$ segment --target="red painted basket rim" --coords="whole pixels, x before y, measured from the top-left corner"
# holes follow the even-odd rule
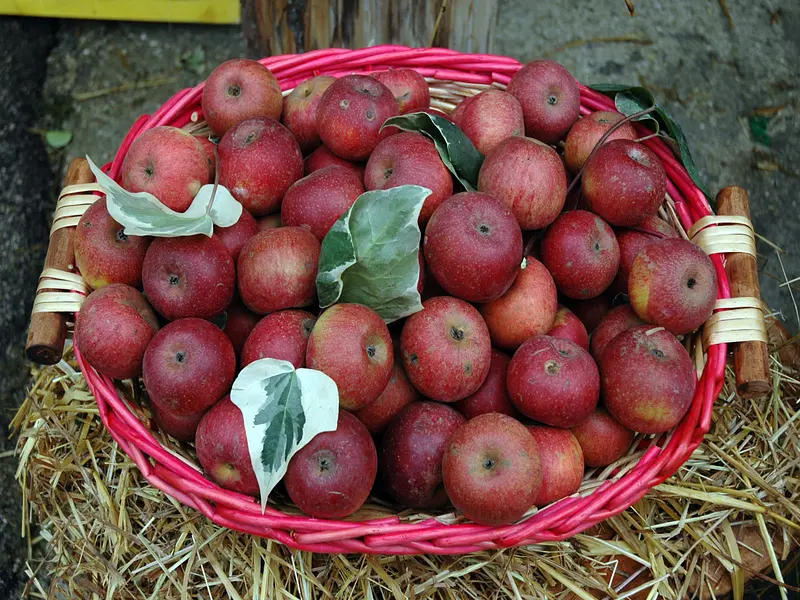
[[[707,359],[689,412],[671,434],[653,440],[633,468],[617,479],[608,479],[586,497],[571,496],[540,510],[516,525],[488,526],[460,522],[449,524],[433,518],[409,524],[396,516],[361,522],[321,520],[301,515],[288,515],[268,505],[263,515],[258,500],[222,489],[205,478],[199,469],[161,444],[130,409],[127,400],[120,397],[112,380],[100,375],[85,363],[76,344],[76,358],[97,401],[101,420],[126,454],[136,463],[147,482],[224,527],[277,540],[293,548],[326,553],[352,552],[376,554],[456,554],[566,539],[622,511],[638,501],[650,489],[667,479],[684,463],[701,442],[710,425],[713,403],[722,390],[727,345],[721,343],[707,348]],[[261,62],[271,69],[286,91],[313,75],[328,74],[337,76],[403,67],[414,68],[433,82],[504,86],[521,66],[517,60],[504,56],[468,54],[446,49],[386,45],[356,50],[331,49],[265,58]],[[700,218],[713,214],[704,195],[663,141],[654,137],[643,142],[660,157],[668,176],[668,193],[673,200],[678,217],[686,231]],[[152,115],[140,116],[124,139],[113,161],[103,168],[117,180],[123,158],[135,136],[152,127],[169,124],[180,127],[202,116],[200,100],[204,83],[177,93]],[[616,110],[611,98],[580,85],[582,116],[598,110]],[[710,256],[718,275],[718,298],[730,298],[729,284],[720,254]]]

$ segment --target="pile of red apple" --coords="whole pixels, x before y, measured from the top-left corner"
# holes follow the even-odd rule
[[[694,331],[710,316],[716,297],[716,275],[710,259],[657,215],[666,193],[666,174],[657,156],[640,142],[632,123],[622,123],[601,147],[595,145],[623,116],[601,111],[579,119],[579,90],[572,76],[556,62],[536,60],[519,70],[505,91],[493,88],[462,101],[450,117],[485,157],[475,191],[461,191],[430,138],[381,125],[397,114],[420,111],[446,117],[430,106],[429,88],[418,72],[403,69],[334,78],[321,76],[307,80],[284,98],[274,75],[257,61],[235,60],[220,65],[209,77],[202,98],[203,113],[214,139],[166,126],[146,131],[132,143],[122,166],[121,185],[130,192],[148,191],[173,211],[185,211],[201,186],[218,179],[245,208],[238,223],[208,236],[150,238],[127,236],[100,199],[79,221],[75,244],[77,266],[93,291],[78,315],[76,333],[80,352],[97,371],[116,379],[143,378],[157,427],[179,441],[192,442],[209,478],[229,489],[255,496],[259,490],[250,461],[241,413],[228,397],[237,370],[263,357],[325,372],[338,385],[340,410],[337,430],[318,435],[292,458],[284,481],[286,493],[301,510],[316,517],[340,518],[355,512],[371,494],[390,497],[400,506],[432,510],[450,503],[473,521],[488,524],[513,523],[534,506],[543,506],[578,491],[586,467],[609,466],[628,452],[636,432],[656,435],[677,426],[689,408],[697,382],[693,362],[678,337]],[[388,327],[372,308],[338,303],[319,313],[315,286],[321,242],[330,228],[365,190],[384,189],[411,183],[431,189],[419,217],[422,310]],[[577,194],[567,197],[568,182],[579,175]]]

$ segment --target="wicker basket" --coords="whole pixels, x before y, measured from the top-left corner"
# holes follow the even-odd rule
[[[275,540],[297,549],[332,553],[351,552],[377,554],[456,554],[566,539],[628,508],[651,489],[674,473],[701,442],[710,425],[713,404],[722,389],[726,354],[725,338],[712,339],[694,333],[685,342],[701,374],[691,408],[680,425],[664,436],[639,436],[626,457],[605,469],[588,472],[580,493],[530,513],[518,523],[505,526],[488,526],[473,524],[451,513],[442,515],[396,514],[389,506],[367,505],[347,521],[321,520],[302,515],[294,507],[269,504],[263,513],[256,499],[228,491],[206,479],[189,449],[149,428],[144,410],[110,379],[98,374],[84,361],[76,347],[77,360],[97,401],[102,421],[123,450],[133,459],[149,483],[182,503],[196,509],[219,525]],[[446,49],[411,49],[399,46],[379,46],[360,50],[333,49],[267,58],[261,61],[275,74],[285,93],[307,78],[322,74],[337,76],[403,67],[417,69],[430,83],[432,106],[449,112],[462,99],[491,87],[503,88],[521,65],[509,57],[464,54]],[[668,175],[667,196],[661,212],[684,235],[695,223],[713,214],[704,196],[661,138],[652,138],[643,142],[659,156]],[[177,93],[152,116],[143,116],[132,126],[111,163],[103,167],[114,179],[119,177],[122,161],[132,141],[145,130],[162,124],[191,128],[203,119],[200,105],[203,83]],[[613,102],[606,96],[580,85],[582,116],[598,110],[614,110]],[[710,251],[719,280],[718,299],[730,298],[729,284],[720,252]],[[718,302],[718,309],[732,308],[724,302]]]

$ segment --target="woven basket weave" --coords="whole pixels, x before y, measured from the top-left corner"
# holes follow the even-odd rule
[[[255,498],[224,490],[207,479],[185,448],[150,430],[141,419],[142,410],[119,391],[112,380],[97,373],[82,358],[76,346],[79,364],[96,399],[102,421],[123,450],[133,459],[150,484],[222,526],[276,540],[294,548],[327,553],[351,552],[377,554],[456,554],[566,539],[626,509],[671,475],[687,460],[709,429],[713,403],[722,389],[727,344],[718,342],[704,347],[701,335],[694,334],[685,341],[701,374],[691,408],[679,426],[665,436],[639,437],[627,456],[603,472],[589,472],[580,493],[528,514],[520,523],[504,526],[477,525],[452,514],[433,516],[398,516],[389,509],[382,511],[386,516],[364,520],[336,521],[309,518],[292,507],[269,504],[264,514]],[[285,93],[307,78],[322,74],[338,76],[404,67],[417,69],[429,82],[433,106],[448,111],[463,98],[492,87],[503,88],[521,65],[512,58],[487,55],[470,55],[444,49],[411,49],[399,46],[380,46],[358,50],[333,49],[267,58],[261,61],[275,74]],[[699,220],[713,214],[704,196],[664,142],[653,137],[643,142],[659,156],[668,176],[668,196],[662,208],[683,233]],[[103,168],[118,180],[122,161],[132,141],[145,130],[161,125],[189,126],[202,120],[202,84],[177,93],[152,116],[144,115],[132,126],[111,163]],[[598,110],[615,110],[610,98],[580,85],[582,116]],[[731,296],[721,254],[711,254],[719,281],[718,298]]]

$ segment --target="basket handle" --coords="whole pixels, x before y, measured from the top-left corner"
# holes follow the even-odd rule
[[[31,318],[26,347],[26,355],[33,362],[47,365],[56,364],[61,360],[67,332],[67,312],[46,312],[33,310]],[[44,264],[44,271],[50,269],[70,273],[75,273],[74,246],[75,226],[57,228],[51,234],[47,253]],[[70,164],[64,180],[64,186],[93,183],[94,177],[85,158],[76,158]],[[59,290],[42,289],[43,292]]]
[[[759,341],[744,341],[734,344],[734,368],[737,390],[740,396],[749,398],[767,394],[771,389],[768,348],[766,343]],[[732,298],[750,298],[761,299],[756,257],[746,252],[733,252],[726,255],[725,269],[728,276]],[[721,216],[739,216],[750,220],[750,211],[748,193],[743,187],[729,186],[721,190],[717,195],[717,214]]]

